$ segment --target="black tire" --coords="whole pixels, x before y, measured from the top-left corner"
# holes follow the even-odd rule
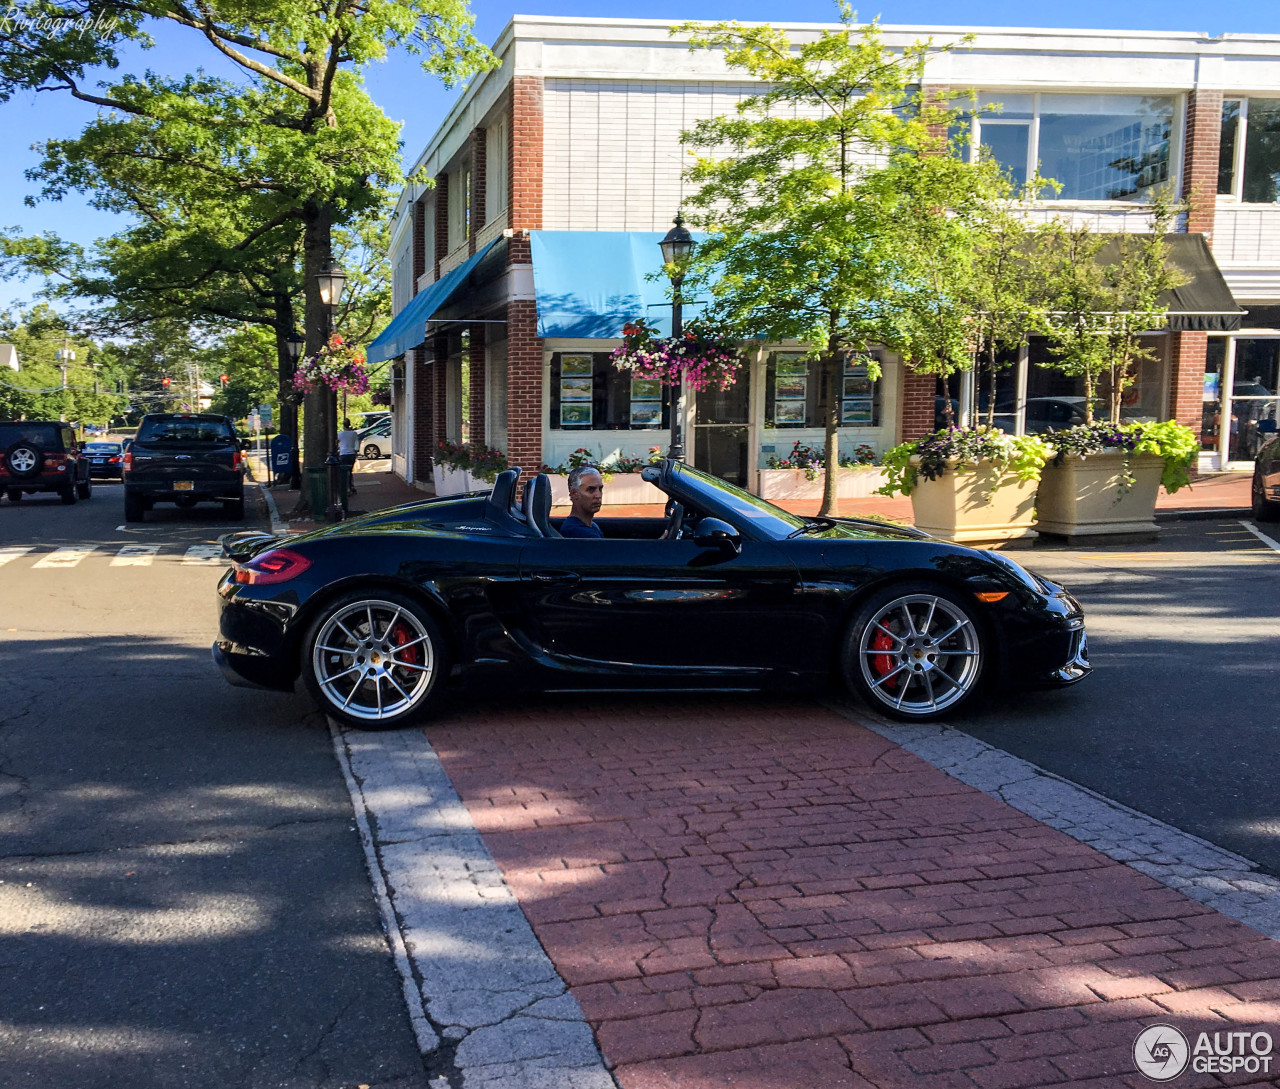
[[[396,592],[377,588],[349,593],[326,606],[310,625],[302,644],[301,672],[308,691],[325,712],[345,724],[368,730],[399,728],[422,716],[434,704],[450,667],[447,647],[440,627],[422,605]],[[388,660],[397,663],[387,669]]]
[[[78,498],[82,500],[89,500],[92,495],[92,481],[89,477],[76,485],[76,490]]]
[[[24,493],[19,489],[11,488],[6,491],[7,498],[12,502],[19,502],[22,498]]]
[[[842,644],[841,667],[846,683],[871,709],[904,720],[926,721],[958,712],[980,692],[990,654],[989,637],[974,604],[960,593],[929,582],[901,582],[885,588],[866,600],[852,618]]]
[[[65,505],[74,505],[77,501],[77,485],[70,484],[60,489],[58,493],[62,503]]]
[[[1261,474],[1255,469],[1252,480],[1251,490],[1252,512],[1254,520],[1260,522],[1273,522],[1280,521],[1280,503],[1267,499],[1265,495]]]
[[[146,505],[142,497],[135,494],[126,489],[125,494],[125,522],[140,522],[144,520]]]
[[[363,451],[363,458],[369,460],[380,459],[382,456],[381,449],[375,444],[370,443],[366,445]]]
[[[223,513],[226,518],[235,521],[240,521],[244,519],[245,509],[244,498],[242,494],[238,499],[223,500]]]
[[[24,440],[18,440],[7,449],[4,456],[4,464],[9,473],[16,479],[29,479],[38,476],[44,464],[44,454],[33,444]]]

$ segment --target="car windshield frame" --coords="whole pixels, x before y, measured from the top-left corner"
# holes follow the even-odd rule
[[[813,521],[790,513],[727,481],[682,463],[672,463],[671,490],[689,493],[689,497],[703,507],[711,510],[715,516],[721,516],[747,535],[774,541],[784,540]]]

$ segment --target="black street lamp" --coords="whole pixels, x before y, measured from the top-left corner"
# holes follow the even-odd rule
[[[324,396],[325,426],[326,444],[331,446],[331,451],[325,463],[328,469],[328,504],[325,514],[326,522],[337,522],[343,519],[344,513],[339,494],[339,458],[337,444],[336,393],[330,389]],[[325,309],[326,320],[325,345],[329,343],[336,321],[336,315],[347,275],[330,255],[316,276],[320,297]]]
[[[301,489],[301,471],[296,401],[291,408],[293,422],[291,439],[292,443],[289,477],[289,487],[294,490]],[[305,344],[305,338],[293,329],[285,339],[286,352],[291,364],[289,379],[292,384],[294,374]],[[282,404],[282,415],[284,409]]]
[[[673,289],[672,304],[672,340],[678,340],[683,334],[681,288],[687,263],[696,245],[689,231],[685,228],[682,214],[678,212],[674,220],[674,226],[659,243],[665,265],[668,269]],[[671,438],[668,457],[681,462],[685,459],[683,439],[683,422],[685,399],[685,377],[682,369],[676,391],[675,403],[671,406]]]

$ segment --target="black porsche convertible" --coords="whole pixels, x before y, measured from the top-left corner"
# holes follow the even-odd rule
[[[941,542],[913,529],[854,519],[802,518],[675,460],[646,468],[643,476],[669,496],[664,518],[597,517],[604,539],[563,539],[551,518],[551,481],[541,473],[519,488],[519,469],[499,473],[491,492],[424,500],[290,538],[243,531],[222,540],[233,564],[219,583],[220,623],[212,655],[231,682],[291,691],[299,675],[324,711],[349,724],[372,728],[398,726],[428,711],[445,685],[473,680],[495,687],[556,689],[813,688],[837,676],[875,710],[914,721],[956,713],[990,684],[1071,685],[1090,673],[1082,609],[1066,590],[1029,572],[1004,555]]]

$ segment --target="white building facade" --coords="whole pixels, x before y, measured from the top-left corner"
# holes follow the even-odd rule
[[[474,80],[413,165],[436,184],[408,187],[397,205],[392,238],[395,319],[370,356],[394,359],[395,468],[409,479],[425,479],[434,447],[448,439],[498,447],[528,471],[562,463],[579,447],[602,459],[666,446],[671,407],[608,364],[625,319],[668,316],[663,289],[645,278],[661,264],[657,243],[690,191],[681,174],[690,159],[679,135],[701,119],[726,114],[753,88],[714,51],[691,52],[665,21],[515,17],[494,46],[503,66]],[[1180,228],[1208,243],[1206,278],[1225,277],[1228,305],[1174,315],[1170,330],[1153,338],[1159,361],[1144,367],[1127,412],[1135,419],[1177,418],[1200,432],[1205,470],[1249,464],[1260,439],[1275,426],[1280,395],[1280,37],[974,27],[975,40],[960,43],[968,28],[885,27],[886,43],[957,43],[928,62],[926,88],[975,91],[1000,110],[979,116],[972,135],[1019,178],[1038,168],[1063,188],[1033,214],[1068,218],[1109,234],[1149,229],[1147,198],[1165,184],[1188,203]],[[692,398],[687,442],[693,463],[748,486],[771,456],[784,457],[795,441],[819,447],[824,391],[793,345],[754,345],[740,381],[729,391]],[[874,383],[852,363],[841,387],[842,450],[866,444],[877,450],[932,430],[941,388],[880,352],[884,375]],[[1034,344],[997,396],[996,409],[1009,430],[1037,427],[1038,414],[1079,394]],[[797,41],[825,29],[814,24],[780,25]],[[1195,239],[1179,252],[1204,252]]]

